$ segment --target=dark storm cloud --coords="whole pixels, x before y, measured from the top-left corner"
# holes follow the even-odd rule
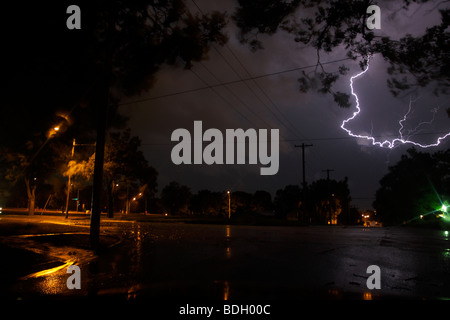
[[[180,94],[170,94],[232,81],[316,64],[316,52],[295,43],[289,34],[279,32],[273,36],[261,36],[265,49],[252,53],[247,46],[240,44],[236,37],[236,27],[230,22],[228,33],[230,38],[227,46],[211,48],[207,62],[195,63],[191,71],[170,67],[163,67],[157,74],[157,83],[149,92],[133,99],[144,101],[123,105],[120,110],[131,118],[129,124],[133,129],[133,133],[142,137],[143,150],[150,163],[159,171],[159,190],[174,179],[196,191],[200,189],[223,190],[229,189],[253,192],[259,189],[264,189],[273,193],[288,184],[301,184],[301,150],[293,146],[302,142],[313,143],[313,147],[306,149],[307,182],[327,177],[323,170],[332,168],[331,178],[340,180],[348,176],[353,203],[363,207],[369,207],[381,177],[409,146],[401,146],[393,150],[372,146],[365,140],[350,138],[339,125],[355,111],[353,98],[351,109],[341,109],[333,101],[332,96],[322,96],[312,92],[305,94],[299,93],[298,80],[301,71],[287,72],[242,82]],[[170,156],[171,150],[175,143],[170,141],[171,133],[178,128],[186,128],[192,132],[194,120],[202,120],[204,129],[217,128],[223,131],[228,128],[276,128],[280,130],[280,168],[278,174],[271,176],[259,176],[259,165],[173,165]],[[410,96],[423,97],[416,106],[417,113],[429,114],[430,109],[440,106],[436,127],[431,128],[437,132],[450,129],[444,110],[448,107],[448,96],[435,97],[425,89],[394,98],[386,86],[386,65],[381,57],[374,57],[372,69],[355,84],[364,108],[358,119],[349,126],[358,133],[391,136],[398,133],[398,122],[407,110]],[[394,1],[380,3],[382,14],[382,28],[377,34],[398,38],[408,33],[415,35],[423,33],[426,27],[435,24],[439,16],[437,10],[431,11],[426,6],[414,6],[406,12],[398,10],[402,5]],[[351,71],[336,84],[336,90],[350,93],[349,76],[362,71],[356,62],[346,62]],[[198,6],[204,10],[215,9],[232,11],[234,2],[220,2],[221,8],[212,7],[209,1],[197,1]],[[345,50],[336,50],[331,54],[321,56],[321,62],[333,61],[345,57]],[[341,63],[325,65],[328,71],[336,71]],[[310,68],[303,71],[312,74],[315,68]],[[166,96],[158,99],[144,99],[159,96]],[[446,141],[442,148],[449,147]]]

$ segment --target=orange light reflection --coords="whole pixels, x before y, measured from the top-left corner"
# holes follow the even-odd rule
[[[32,278],[37,278],[39,277],[48,275],[56,272],[71,265],[76,261],[74,260],[67,260],[65,264],[52,268],[40,271],[26,276],[22,278],[24,280]]]

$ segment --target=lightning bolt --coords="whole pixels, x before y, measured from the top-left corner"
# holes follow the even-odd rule
[[[369,70],[370,62],[370,58],[369,58],[366,66],[363,71],[355,75],[350,78],[350,82],[351,94],[355,97],[356,105],[356,110],[351,117],[347,119],[342,121],[341,128],[350,136],[356,138],[363,139],[371,141],[372,145],[392,149],[397,146],[403,144],[411,144],[422,148],[426,148],[435,147],[440,145],[441,141],[445,139],[450,136],[450,131],[443,136],[438,137],[435,143],[429,144],[422,144],[408,139],[403,137],[403,132],[402,132],[404,128],[403,124],[406,120],[412,108],[412,104],[415,100],[410,99],[409,107],[407,112],[401,120],[399,120],[399,137],[391,140],[377,141],[374,136],[362,135],[354,134],[351,130],[346,128],[347,123],[353,120],[358,116],[361,111],[359,100],[357,95],[353,87],[354,81],[355,80],[365,74]],[[432,110],[433,114],[432,120],[427,122],[422,122],[414,129],[409,131],[408,135],[413,135],[419,128],[421,126],[425,124],[431,124],[437,112],[437,108]]]

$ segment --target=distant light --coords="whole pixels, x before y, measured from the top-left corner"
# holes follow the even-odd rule
[[[447,206],[443,204],[441,208],[441,211],[447,213],[448,206],[447,208]]]
[[[134,196],[133,201],[136,201],[136,197],[135,198]]]
[[[444,235],[447,237],[449,234],[449,232],[448,231],[444,231]]]
[[[139,193],[139,196],[142,196],[142,193]]]
[[[420,219],[423,219],[423,215],[420,215]]]
[[[371,292],[364,292],[363,295],[363,300],[372,300],[372,296]]]
[[[58,127],[54,127],[55,132],[56,131],[59,131],[60,127],[56,126]]]

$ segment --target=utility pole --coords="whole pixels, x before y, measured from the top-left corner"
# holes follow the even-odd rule
[[[335,195],[330,191],[331,186],[330,185],[330,178],[329,173],[334,171],[334,169],[326,169],[321,171],[327,173],[327,198],[329,199],[327,208],[329,217],[328,223],[331,224],[333,224],[333,217],[332,200]]]
[[[127,181],[126,198],[126,205],[125,214],[129,214],[130,213],[129,196],[129,183],[127,179],[126,183]]]
[[[329,173],[335,171],[334,169],[324,169],[326,170],[322,170],[322,172],[327,172],[327,180],[331,179],[329,177]]]
[[[71,181],[71,175],[69,170],[69,173],[67,189],[66,203],[65,210],[65,217],[67,220],[68,216],[68,210],[70,197]],[[74,155],[74,151],[76,143],[76,139],[73,139],[73,143],[71,153],[71,160],[73,160]]]
[[[228,189],[227,193],[228,195],[228,218],[230,221],[231,215],[231,193]]]
[[[302,179],[303,190],[306,190],[307,184],[306,186],[305,169],[305,149],[306,147],[310,147],[314,146],[311,144],[307,144],[303,143],[300,145],[296,145],[293,147],[301,147],[302,149],[302,163],[303,181]]]
[[[79,209],[79,204],[80,200],[79,191],[79,187],[77,190],[77,195],[76,206],[76,210],[78,213]]]
[[[68,182],[66,200],[65,213],[65,217],[67,220],[68,216],[68,212],[70,196],[71,182],[71,174],[69,174]],[[73,160],[75,148],[75,146],[95,146],[95,144],[78,144],[77,145],[76,140],[74,137],[73,142],[71,154],[71,160]],[[79,198],[79,190],[78,188],[77,197],[77,207],[76,211],[78,212]]]

